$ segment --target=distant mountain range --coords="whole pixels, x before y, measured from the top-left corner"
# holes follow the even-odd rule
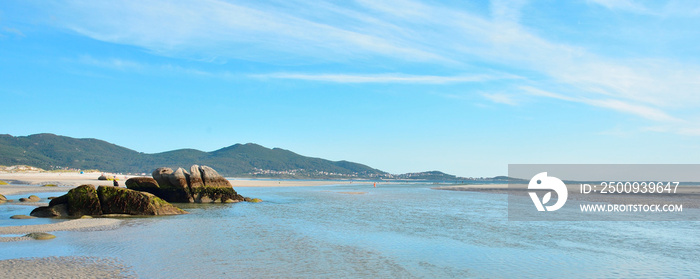
[[[46,133],[24,136],[0,135],[0,165],[28,165],[48,170],[59,169],[69,169],[96,170],[125,173],[150,173],[157,167],[186,168],[194,164],[211,166],[224,176],[284,178],[346,178],[448,181],[470,180],[474,179],[458,177],[437,171],[422,172],[393,175],[362,164],[346,161],[333,161],[303,156],[290,151],[278,148],[270,149],[253,143],[237,144],[214,151],[208,152],[192,149],[182,149],[152,154],[139,152],[98,139],[80,139]]]
[[[384,176],[388,173],[361,164],[345,161],[333,161],[302,156],[290,151],[278,148],[271,149],[255,144],[237,144],[211,152],[205,152],[193,149],[183,149],[153,154],[146,154],[97,139],[79,139],[51,134],[37,134],[28,136],[0,135],[0,165],[28,165],[46,169],[98,169],[104,171],[128,173],[149,173],[157,167],[182,167],[189,168],[192,164],[209,165],[223,175],[230,176],[307,178],[321,177],[326,178],[368,178]]]

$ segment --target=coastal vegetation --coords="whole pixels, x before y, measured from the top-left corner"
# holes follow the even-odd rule
[[[226,176],[251,177],[310,178],[364,178],[381,177],[387,173],[361,164],[344,161],[333,161],[317,158],[306,157],[287,150],[276,148],[271,149],[253,143],[237,144],[211,152],[207,152],[191,149],[184,149],[152,154],[142,153],[97,139],[79,139],[51,134],[37,134],[28,136],[0,135],[0,165],[28,165],[48,170],[67,169],[98,169],[124,173],[144,173],[161,166],[174,166],[187,165],[195,162],[211,166]]]

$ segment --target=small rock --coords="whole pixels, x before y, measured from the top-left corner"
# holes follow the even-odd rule
[[[36,240],[48,240],[56,238],[56,236],[48,233],[40,232],[36,232],[34,233],[30,233],[26,235],[23,236],[28,237],[35,239]]]
[[[0,194],[0,201],[7,201],[7,199],[4,195]]]
[[[19,201],[22,202],[39,202],[41,200],[38,196],[34,195],[32,195],[27,198],[20,198]]]
[[[115,218],[124,218],[133,217],[133,215],[127,214],[103,214],[102,217]]]
[[[263,202],[261,201],[263,200],[256,198],[254,198],[250,200],[250,202],[255,203]]]
[[[53,217],[60,216],[60,213],[59,213],[51,207],[47,206],[40,206],[42,207],[38,207],[31,212],[30,215],[36,217]]]
[[[14,215],[9,218],[14,219],[33,219],[38,217],[36,217],[24,215]]]

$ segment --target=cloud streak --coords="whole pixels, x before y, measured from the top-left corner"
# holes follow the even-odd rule
[[[510,79],[512,91],[527,85],[559,93],[554,98],[607,109],[638,116],[651,121],[676,122],[681,114],[695,116],[700,103],[700,67],[694,64],[662,57],[615,58],[602,55],[584,47],[543,36],[537,26],[526,26],[521,23],[522,8],[536,3],[492,1],[486,12],[413,0],[357,1],[340,6],[336,2],[295,0],[278,3],[255,1],[241,1],[234,3],[216,0],[188,1],[88,1],[68,0],[40,6],[56,18],[56,24],[71,31],[97,40],[139,47],[159,55],[208,61],[236,59],[258,61],[280,66],[317,64],[348,65],[370,71],[401,72],[395,69],[421,69],[419,74],[369,74],[317,73],[279,72],[249,75],[253,78],[286,79],[341,83],[385,83],[452,84]],[[631,0],[592,0],[588,3],[614,11],[620,10],[641,14],[654,10]],[[681,9],[694,14],[698,9],[673,1],[663,6],[665,16],[678,15]],[[505,72],[522,78],[507,78],[489,75],[459,75],[454,73],[475,72],[474,68],[486,72]],[[502,95],[482,95],[494,102],[509,103]],[[554,97],[530,92],[529,96]]]
[[[471,75],[449,76],[423,75],[387,74],[319,74],[297,73],[271,73],[265,74],[250,75],[250,77],[265,79],[286,79],[312,81],[330,82],[335,83],[400,83],[423,84],[441,84],[460,83],[483,82],[501,79],[513,79],[519,77],[510,75]]]
[[[609,109],[620,112],[636,115],[640,117],[655,121],[664,122],[670,122],[675,123],[682,122],[682,120],[675,118],[656,108],[632,103],[614,99],[593,99],[577,97],[573,97],[546,91],[531,87],[522,87],[521,89],[531,95],[552,98],[572,102],[581,103],[597,107]]]

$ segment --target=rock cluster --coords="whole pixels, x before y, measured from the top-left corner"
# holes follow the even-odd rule
[[[30,195],[29,197],[25,198],[20,198],[19,201],[22,202],[39,202],[41,200],[38,196],[34,195]]]
[[[147,192],[155,195],[169,202],[191,203],[192,202],[202,203],[221,202],[237,202],[247,200],[236,192],[229,181],[219,174],[212,168],[205,166],[192,165],[189,172],[181,167],[174,171],[170,168],[159,168],[153,171],[152,178],[146,177],[136,177],[128,179],[125,183],[127,188],[133,190]]]
[[[37,217],[67,217],[98,216],[112,214],[143,215],[164,215],[185,214],[187,212],[176,207],[151,194],[117,187],[107,186],[99,186],[96,190],[93,185],[82,185],[71,190],[66,194],[51,200],[48,206],[39,207],[32,211],[30,215]]]

